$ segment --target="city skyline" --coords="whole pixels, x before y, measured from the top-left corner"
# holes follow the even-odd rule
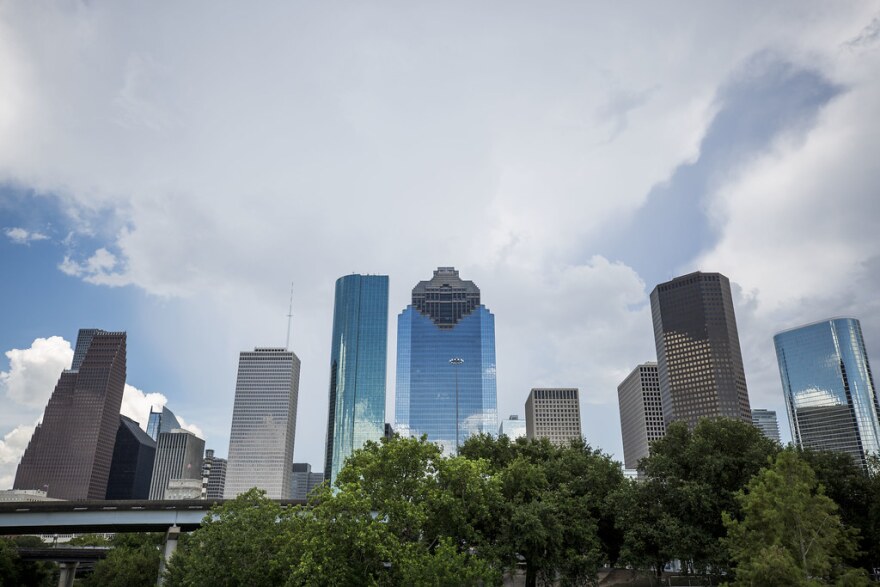
[[[391,275],[389,308],[402,309],[427,268],[453,265],[478,284],[496,319],[498,415],[522,414],[523,391],[533,387],[578,386],[586,440],[622,460],[616,387],[635,365],[654,359],[648,294],[654,285],[696,270],[718,271],[730,277],[751,403],[777,412],[784,441],[789,436],[772,338],[778,331],[829,316],[859,317],[869,353],[880,353],[880,314],[876,297],[880,238],[870,225],[880,212],[876,196],[880,59],[876,4],[856,1],[829,10],[825,2],[786,2],[622,7],[563,2],[550,11],[529,5],[427,5],[346,7],[268,2],[246,13],[224,6],[145,12],[131,5],[16,3],[0,14],[0,80],[9,90],[0,97],[0,261],[6,278],[0,296],[6,315],[0,339],[0,486],[11,486],[15,465],[42,414],[60,369],[69,366],[78,327],[128,331],[128,376],[122,412],[145,427],[149,404],[166,404],[222,455],[228,445],[238,351],[261,344],[284,346],[291,281],[295,283],[291,343],[302,360],[301,397],[294,461],[323,463],[334,279],[351,272]],[[386,414],[394,414],[396,356],[388,358]],[[390,325],[388,346],[396,349],[396,329]]]

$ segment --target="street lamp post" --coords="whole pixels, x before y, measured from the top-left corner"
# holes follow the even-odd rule
[[[456,357],[449,359],[449,362],[453,367],[455,375],[455,453],[458,457],[459,447],[459,396],[458,373],[457,367],[464,363],[463,359]]]

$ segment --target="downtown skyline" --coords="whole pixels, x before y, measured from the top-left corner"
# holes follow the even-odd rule
[[[531,387],[579,387],[586,440],[622,460],[616,387],[637,364],[656,360],[648,294],[656,284],[698,269],[730,277],[751,406],[776,410],[784,441],[790,436],[771,336],[781,330],[840,315],[860,318],[869,355],[878,364],[880,314],[876,295],[880,239],[870,227],[880,210],[875,194],[880,178],[871,154],[878,150],[880,29],[876,6],[854,2],[831,9],[820,3],[718,7],[668,6],[625,15],[622,8],[560,5],[558,10],[449,6],[340,10],[294,5],[240,13],[132,14],[132,7],[9,5],[0,15],[0,79],[13,90],[0,97],[0,264],[7,278],[0,299],[7,310],[0,336],[0,420],[0,479],[4,479],[43,410],[80,327],[128,331],[130,407],[141,412],[161,394],[186,425],[195,424],[220,457],[228,444],[237,355],[243,348],[284,345],[290,281],[295,282],[291,346],[303,360],[295,460],[321,468],[327,421],[327,386],[334,280],[351,272],[390,275],[389,309],[405,308],[411,287],[433,267],[452,265],[478,283],[496,318],[499,418],[519,413]],[[389,352],[385,414],[394,414],[395,359]],[[390,322],[388,348],[396,349],[395,328]]]

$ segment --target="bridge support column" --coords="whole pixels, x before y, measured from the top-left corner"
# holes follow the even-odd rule
[[[159,573],[157,581],[157,585],[161,586],[164,581],[164,573],[168,562],[176,550],[180,533],[180,529],[176,524],[168,529],[166,534],[162,557],[160,560]]]
[[[73,562],[59,562],[60,573],[58,587],[73,587],[77,568],[79,563],[75,561]]]

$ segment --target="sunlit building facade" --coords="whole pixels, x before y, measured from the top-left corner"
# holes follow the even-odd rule
[[[328,424],[325,455],[324,478],[333,481],[349,455],[368,441],[378,442],[384,436],[386,392],[388,299],[389,276],[356,274],[341,277],[336,282],[330,370]]]
[[[691,428],[702,418],[727,417],[751,423],[750,405],[729,279],[722,274],[695,272],[656,286],[650,297],[657,355],[659,381],[665,422],[667,426],[674,421],[686,421]]]
[[[566,445],[572,440],[582,438],[582,432],[579,405],[579,390],[575,388],[532,388],[525,402],[526,436],[530,439],[546,438],[558,445]]]
[[[253,487],[264,489],[270,499],[290,499],[290,474],[293,457],[300,370],[300,360],[294,353],[284,348],[267,347],[240,354],[232,419],[224,492],[224,498],[231,499]]]
[[[126,376],[126,332],[108,332],[97,329],[81,329],[78,334],[71,368],[63,371],[45,409],[41,423],[37,427],[21,459],[13,485],[14,489],[46,491],[48,497],[72,500],[77,499],[105,499],[114,449],[119,426],[121,405]]]
[[[431,280],[421,282],[412,290],[412,303],[398,317],[395,431],[404,436],[426,434],[429,440],[440,444],[446,453],[452,453],[470,435],[483,433],[495,435],[498,431],[494,315],[480,302],[480,290],[470,281],[463,281],[454,267],[439,267]]]
[[[851,318],[837,318],[803,326],[777,334],[774,339],[784,394],[794,444],[809,449],[834,451],[849,454],[858,463],[865,467],[868,455],[880,452],[880,424],[877,417],[880,410],[859,321]]]
[[[158,441],[158,435],[163,432],[169,432],[173,430],[182,428],[180,424],[173,412],[163,405],[160,409],[156,410],[152,408],[149,415],[146,432],[154,441]]]
[[[752,408],[752,422],[762,433],[766,437],[777,442],[781,442],[776,410],[758,409]]]

